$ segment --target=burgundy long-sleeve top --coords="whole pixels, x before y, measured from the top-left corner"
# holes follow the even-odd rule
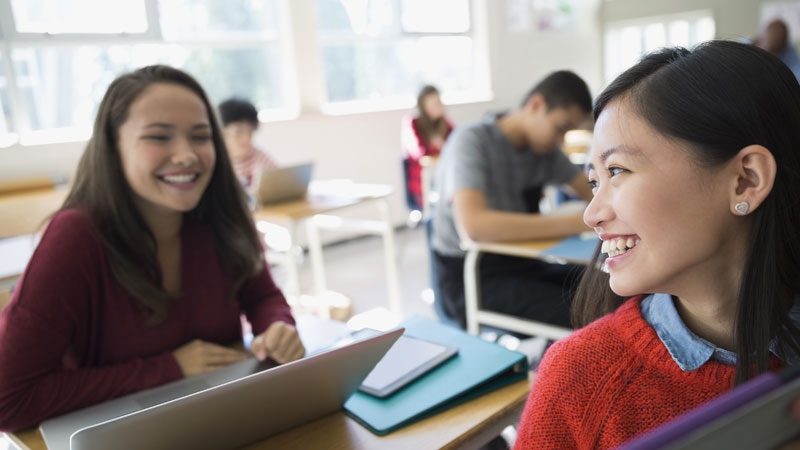
[[[15,431],[31,427],[50,417],[181,378],[182,372],[171,351],[195,339],[228,345],[242,338],[240,315],[245,313],[256,335],[276,321],[295,324],[288,304],[271,277],[267,266],[240,289],[237,301],[227,300],[233,279],[222,267],[215,248],[211,230],[205,225],[185,218],[181,231],[182,296],[169,307],[166,319],[154,327],[146,324],[147,314],[126,293],[111,271],[106,252],[87,215],[82,210],[61,211],[52,219],[17,286],[10,302],[0,315],[0,430]]]

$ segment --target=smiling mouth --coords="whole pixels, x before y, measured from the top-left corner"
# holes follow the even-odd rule
[[[159,176],[158,178],[163,181],[170,184],[185,184],[190,183],[195,181],[199,178],[199,174],[188,174],[186,175],[171,175]]]
[[[640,239],[635,239],[630,237],[628,238],[619,238],[602,241],[601,252],[607,254],[607,256],[612,257],[621,255],[637,245],[640,241]]]

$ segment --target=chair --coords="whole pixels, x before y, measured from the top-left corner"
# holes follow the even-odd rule
[[[536,336],[554,340],[558,340],[568,336],[573,330],[544,322],[536,321],[494,311],[480,309],[480,286],[478,270],[480,257],[482,252],[479,247],[474,245],[469,247],[465,258],[464,273],[466,312],[467,331],[471,334],[478,335],[481,325],[493,327],[530,336]]]
[[[419,205],[410,188],[409,182],[410,178],[410,167],[411,161],[406,155],[402,159],[402,164],[406,204],[409,210],[409,216],[407,222],[407,226],[410,228],[414,228],[419,225],[419,224],[423,218],[423,209],[422,205]]]
[[[455,320],[448,316],[441,301],[441,295],[438,288],[438,279],[435,258],[432,245],[433,223],[432,219],[429,217],[423,218],[423,224],[425,228],[427,246],[429,258],[431,286],[434,294],[434,299],[433,306],[438,318],[441,322],[455,327],[460,329],[460,324]]]

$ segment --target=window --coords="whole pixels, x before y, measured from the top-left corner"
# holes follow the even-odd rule
[[[668,46],[681,46],[689,48],[701,42],[714,39],[715,33],[715,24],[710,11],[700,11],[671,16],[607,24],[605,36],[605,80],[610,81],[620,73],[637,62],[643,55],[658,48]]]
[[[240,96],[250,99],[262,112],[289,115],[295,107],[297,95],[287,88],[287,58],[281,42],[280,0],[116,0],[112,2],[105,0],[10,0],[11,20],[0,18],[0,24],[6,32],[0,39],[1,48],[9,51],[0,53],[0,63],[0,131],[17,131],[25,142],[87,138],[99,103],[109,83],[119,74],[153,63],[171,64],[193,74],[204,87],[213,104],[231,96]],[[0,138],[0,146],[11,144]]]
[[[371,106],[407,104],[424,84],[435,84],[447,98],[464,97],[485,97],[489,89],[487,64],[476,46],[469,0],[315,0],[319,43],[328,104],[359,103],[369,102]]]

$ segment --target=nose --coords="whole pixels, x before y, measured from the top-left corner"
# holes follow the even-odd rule
[[[592,199],[587,206],[584,212],[584,221],[587,226],[595,229],[601,227],[614,217],[614,212],[607,194],[600,189],[598,189]]]
[[[198,159],[197,155],[190,139],[188,138],[176,139],[176,142],[172,156],[173,163],[183,166],[190,166],[195,163]]]

